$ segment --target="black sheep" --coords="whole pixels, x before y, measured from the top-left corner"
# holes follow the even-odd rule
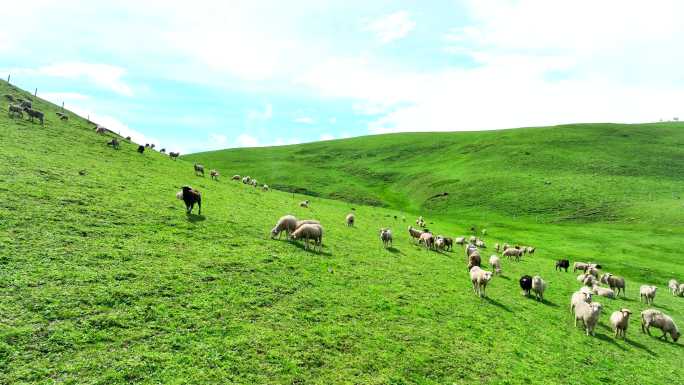
[[[560,259],[562,260],[557,260],[555,265],[555,269],[559,271],[562,269],[564,269],[566,273],[569,266],[569,260],[565,259]]]
[[[532,288],[532,277],[528,275],[525,275],[521,277],[519,282],[520,286],[524,293],[524,295],[529,296],[530,292]]]
[[[187,212],[189,214],[191,213],[195,203],[197,203],[198,207],[198,215],[201,215],[201,193],[197,190],[193,189],[189,186],[182,186],[182,198],[186,206]]]
[[[143,154],[145,150],[145,147],[143,145],[139,145],[137,149],[137,153],[138,152],[141,154]]]

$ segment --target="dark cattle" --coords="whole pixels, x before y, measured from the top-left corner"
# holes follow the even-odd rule
[[[524,293],[524,295],[529,296],[530,292],[532,288],[532,277],[528,275],[525,275],[520,278],[519,282],[520,286]]]
[[[139,145],[137,149],[137,153],[138,152],[141,154],[143,154],[145,150],[145,147],[143,145]]]
[[[169,152],[169,157],[174,160],[175,160],[179,157],[180,153],[178,152]]]
[[[35,117],[36,118],[40,121],[41,125],[44,124],[44,116],[43,112],[24,107],[24,111],[28,114],[29,118],[29,119],[32,123]]]
[[[8,110],[8,114],[10,118],[18,117],[23,118],[23,110],[20,106],[16,105],[9,105]]]
[[[204,169],[203,165],[194,163],[194,168],[195,172],[199,177],[199,175],[204,176]]]
[[[560,259],[562,260],[557,260],[555,264],[555,270],[561,271],[559,270],[564,269],[566,273],[567,272],[569,265],[569,260],[565,259]]]
[[[115,138],[114,137],[111,141],[107,142],[107,146],[110,146],[115,149],[119,149],[119,141]]]

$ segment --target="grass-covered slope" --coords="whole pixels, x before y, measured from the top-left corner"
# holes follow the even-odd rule
[[[648,222],[656,224],[684,224],[682,193],[684,189],[684,123],[659,123],[633,125],[611,124],[589,124],[517,129],[485,132],[392,134],[280,147],[225,150],[188,155],[187,160],[209,163],[227,172],[238,171],[266,177],[276,188],[306,192],[311,194],[404,209],[443,217],[495,215],[511,217],[524,216],[538,221],[613,222]]]
[[[489,224],[487,242],[517,242],[538,246],[536,255],[519,263],[504,262],[504,276],[494,278],[487,290],[490,299],[479,300],[472,294],[461,249],[448,253],[428,252],[409,243],[401,217],[408,214],[382,208],[355,205],[358,226],[348,229],[342,221],[352,205],[316,197],[307,211],[296,204],[306,197],[275,191],[267,193],[224,179],[218,182],[194,176],[191,161],[173,161],[157,153],[136,154],[134,144],[124,142],[119,152],[105,146],[107,138],[94,133],[91,125],[72,116],[69,122],[58,122],[55,107],[39,101],[35,103],[48,116],[45,126],[7,119],[5,100],[0,107],[0,384],[46,383],[93,384],[141,383],[300,384],[518,384],[675,383],[684,376],[682,341],[674,345],[640,333],[637,317],[632,320],[627,341],[615,340],[606,326],[608,313],[625,306],[637,313],[646,307],[638,302],[638,284],[653,283],[660,287],[655,304],[684,327],[684,298],[673,298],[665,292],[666,279],[684,277],[680,254],[681,233],[661,226],[545,225],[509,220]],[[626,275],[628,299],[604,300],[605,312],[595,338],[586,337],[580,329],[575,329],[568,308],[569,296],[578,286],[574,274],[553,271],[553,258],[600,260],[606,270]],[[322,255],[308,252],[293,243],[268,239],[268,232],[278,216],[288,213],[321,220],[326,230]],[[520,274],[542,274],[550,284],[544,304],[522,297],[516,284]],[[203,191],[203,216],[186,216],[174,193],[185,183]],[[440,222],[427,217],[434,232],[454,235],[463,234],[472,221]],[[383,250],[377,237],[377,228],[390,225],[395,231],[394,250]],[[0,94],[16,92],[0,81]],[[267,177],[254,173],[262,181],[273,184]]]

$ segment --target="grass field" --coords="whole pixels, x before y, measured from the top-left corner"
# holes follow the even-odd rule
[[[173,160],[148,150],[141,156],[130,142],[117,151],[104,145],[109,138],[95,134],[92,125],[73,115],[67,123],[56,120],[56,107],[41,101],[34,102],[48,116],[45,126],[7,118],[7,101],[1,100],[0,110],[0,383],[141,384],[598,384],[675,384],[684,377],[682,340],[675,344],[642,334],[635,316],[625,341],[614,339],[606,323],[610,312],[625,306],[637,313],[646,307],[638,301],[638,285],[651,282],[660,288],[654,304],[684,326],[684,299],[669,296],[665,283],[671,278],[684,279],[681,261],[681,202],[658,194],[651,201],[639,202],[637,187],[622,194],[617,175],[613,186],[577,185],[578,190],[602,189],[604,196],[625,196],[608,211],[611,221],[559,220],[573,211],[548,212],[539,221],[525,208],[563,199],[543,189],[543,180],[550,178],[552,189],[575,172],[572,164],[542,178],[531,165],[529,173],[542,182],[540,188],[525,187],[523,156],[509,158],[520,204],[508,210],[505,204],[515,198],[496,186],[480,207],[467,199],[424,210],[430,227],[436,234],[465,235],[472,224],[488,229],[487,243],[506,242],[537,245],[537,254],[518,263],[504,261],[504,275],[490,282],[487,299],[477,299],[470,288],[462,249],[444,253],[426,251],[409,242],[405,229],[425,201],[411,201],[409,191],[428,196],[430,175],[449,175],[449,167],[425,175],[422,184],[401,185],[413,173],[400,164],[379,170],[364,165],[371,157],[359,156],[345,165],[369,171],[347,183],[352,199],[360,190],[383,201],[384,208],[277,191],[265,192],[228,180],[231,173],[250,174],[271,185],[294,186],[333,197],[345,167],[332,147],[359,148],[384,140],[383,158],[394,152],[403,159],[410,153],[411,134],[317,144],[321,160],[329,148],[331,183],[321,185],[322,169],[308,175],[285,159],[287,152],[301,147],[253,150],[256,158],[272,152],[273,163],[263,162],[246,169],[252,150],[240,150],[240,160],[204,158],[206,168],[219,168],[224,176],[219,182],[193,175],[192,160]],[[601,300],[605,308],[596,337],[586,337],[569,315],[569,295],[579,287],[574,274],[554,272],[553,259],[600,260],[604,269],[627,277],[627,299]],[[682,185],[678,127],[672,125],[626,126],[642,133],[648,126],[663,132],[648,138],[648,152],[623,157],[631,181],[643,169],[643,182],[679,193]],[[280,215],[320,219],[326,230],[322,254],[306,252],[296,243],[269,239],[268,232]],[[503,169],[488,171],[485,156],[453,163],[463,178],[479,174],[476,191],[485,191],[488,178],[507,178]],[[544,303],[520,296],[517,281],[521,274],[540,274],[550,283]],[[203,192],[203,216],[187,215],[174,193],[186,183]],[[385,251],[376,235],[381,226],[391,226],[395,233],[394,248]],[[581,168],[590,168],[561,140],[554,144]],[[508,142],[518,131],[482,134],[489,140]],[[347,229],[343,217],[354,207],[358,225]],[[405,163],[439,164],[419,154],[412,154]],[[0,81],[0,94],[21,92]],[[597,126],[599,132],[620,132],[617,126]],[[313,201],[310,210],[297,207],[303,198]],[[579,126],[577,130],[590,134],[593,126]],[[453,191],[450,200],[469,196]],[[396,180],[382,175],[401,172]],[[576,202],[595,202],[584,195]]]

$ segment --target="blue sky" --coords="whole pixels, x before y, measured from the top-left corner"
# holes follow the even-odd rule
[[[183,153],[230,147],[276,145],[389,132],[418,131],[477,130],[579,122],[642,122],[673,118],[682,113],[684,74],[684,24],[679,19],[684,13],[684,3],[675,0],[635,1],[474,0],[452,1],[257,0],[249,1],[131,1],[37,0],[3,4],[3,26],[0,30],[0,75],[27,89],[38,87],[41,96],[87,116],[115,131]]]

